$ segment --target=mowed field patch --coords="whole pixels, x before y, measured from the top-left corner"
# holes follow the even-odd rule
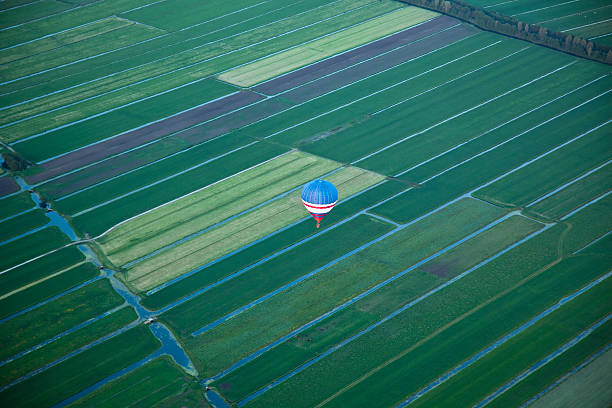
[[[372,41],[430,19],[438,15],[437,13],[414,7],[406,7],[322,38],[304,44],[277,54],[231,70],[220,75],[218,79],[240,86],[250,86],[279,75]]]
[[[118,226],[98,240],[106,256],[116,265],[123,265],[156,251],[157,253],[127,268],[126,280],[140,290],[147,290],[270,233],[307,215],[299,199],[299,192],[289,194],[233,219],[213,229],[206,229],[261,204],[324,174],[339,168],[339,163],[298,152],[291,152],[286,154],[189,195]],[[331,174],[326,178],[338,186],[341,196],[347,197],[381,180],[383,176],[350,167]]]

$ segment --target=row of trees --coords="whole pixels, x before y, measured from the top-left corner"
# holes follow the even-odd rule
[[[459,0],[400,0],[407,3],[441,12],[473,24],[485,30],[492,31],[548,47],[582,57],[605,63],[612,64],[612,48],[574,35],[555,31],[533,24],[529,24],[501,14],[471,5]]]

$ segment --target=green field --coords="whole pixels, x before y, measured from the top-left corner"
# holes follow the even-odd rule
[[[64,400],[72,395],[75,389],[82,389],[94,384],[109,375],[145,357],[159,347],[159,342],[145,326],[137,326],[71,358],[52,367],[42,373],[29,378],[0,393],[2,400],[14,407],[39,406],[51,406]],[[32,389],[40,390],[32,393]]]
[[[298,192],[283,197],[208,231],[154,255],[127,268],[127,280],[139,290],[150,289],[170,279],[181,275],[282,228],[308,215],[298,204],[301,204]],[[348,197],[383,179],[378,175],[350,167],[331,175],[325,179],[335,184],[341,197]],[[309,172],[305,170],[299,173],[302,182],[316,177],[309,177]],[[215,221],[213,214],[204,214],[207,222]],[[219,209],[221,205],[217,202],[209,208]],[[243,195],[246,189],[246,182],[240,186]],[[217,193],[214,197],[216,201],[222,198],[222,194]],[[287,175],[282,182],[288,182],[293,178]],[[205,228],[207,223],[200,223],[199,228]],[[264,197],[257,191],[258,201]],[[274,192],[270,183],[268,192]],[[187,224],[183,222],[180,229]],[[230,214],[238,212],[234,210]]]
[[[123,299],[113,291],[109,283],[105,280],[99,280],[89,285],[68,294],[23,314],[1,323],[0,340],[3,345],[0,356],[3,360],[19,352],[27,349],[72,327],[87,320],[95,317],[111,308],[119,306],[123,303]]]
[[[223,406],[214,399],[223,398],[231,407],[496,407],[604,404],[611,335],[609,290],[612,261],[611,129],[612,73],[611,66],[479,28],[445,14],[420,7],[397,0],[7,0],[0,2],[0,196],[0,400],[3,406],[186,407]],[[550,40],[536,25],[563,33],[575,48],[612,45],[612,3],[608,0],[467,0],[471,4],[520,20],[516,29]],[[339,200],[318,228],[300,200],[303,185],[321,177],[337,187]]]
[[[437,16],[437,13],[412,7],[407,7],[346,29],[328,36],[308,43],[226,72],[220,75],[218,79],[243,87],[250,86],[308,64],[325,58],[406,28]]]
[[[160,407],[183,406],[201,406],[202,394],[201,386],[192,378],[188,376],[168,358],[164,356],[150,362],[128,374],[102,387],[88,396],[73,403],[68,407],[114,407],[118,404],[125,406],[151,406]]]
[[[76,350],[101,337],[112,332],[133,321],[137,318],[136,314],[132,308],[125,307],[93,323],[59,339],[47,345],[29,353],[11,362],[0,367],[0,383],[6,385],[30,372],[56,360],[72,351]]]

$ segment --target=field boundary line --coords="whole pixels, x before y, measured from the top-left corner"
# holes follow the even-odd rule
[[[559,17],[546,20],[539,21],[535,24],[542,25],[540,24],[544,23],[552,21],[565,19],[565,18],[574,16],[582,14],[587,12],[591,12],[596,10],[603,9],[610,7],[612,7],[612,5],[608,5],[608,6],[597,7],[586,10],[580,11],[576,13],[569,14]]]
[[[0,246],[2,246],[10,243],[18,239],[29,236],[46,228],[53,225],[53,221],[49,220],[46,224],[42,225],[43,226],[36,227],[4,241],[0,242]]]
[[[257,261],[253,264],[249,265],[235,272],[181,298],[158,310],[157,313],[160,314],[176,306],[181,303],[201,294],[208,290],[249,270],[262,263],[281,255],[289,250],[302,244],[325,232],[345,223],[357,217],[361,211],[339,221],[308,237],[302,239]],[[160,285],[146,292],[147,297],[200,271],[217,263],[258,243],[276,235],[298,224],[310,219],[310,216],[306,216],[298,220],[271,233],[234,250],[195,269]],[[340,204],[358,196],[386,182],[386,179],[380,182],[372,185],[343,200]]]
[[[560,257],[540,268],[530,275],[525,277],[512,286],[505,289],[444,325],[397,355],[371,370],[356,380],[341,389],[314,408],[319,408],[339,395],[379,371],[386,366],[397,360],[418,347],[441,333],[445,330],[460,322],[513,290],[521,286],[549,269],[560,262],[562,258]],[[545,226],[541,229],[529,235],[527,238],[531,238],[545,231],[553,226],[553,224]],[[506,249],[504,253],[527,240],[528,239],[524,239]],[[463,274],[457,277],[463,276]]]
[[[574,255],[577,254],[583,250],[593,245],[602,239],[606,238],[608,236],[612,233],[612,230],[611,230],[588,243],[584,246],[573,253]]]
[[[606,125],[612,121],[611,119],[598,125],[567,141],[539,155],[534,158],[527,161],[507,172],[491,180],[484,184],[479,186],[478,189],[482,189],[495,182],[509,175],[554,152],[578,140],[594,131],[595,131]],[[561,218],[561,221],[570,216],[568,215],[565,217]]]
[[[609,191],[586,203],[574,210],[560,218],[561,221],[565,221],[568,218],[585,208],[595,203],[608,196],[612,193],[612,190]]]
[[[490,394],[477,404],[473,408],[480,408],[485,406],[509,389],[557,357],[561,354],[568,350],[588,336],[596,329],[604,324],[612,318],[612,314],[608,314],[607,316],[591,325],[550,354],[544,358],[539,360],[530,367],[495,391],[494,393]]]
[[[170,243],[150,253],[135,259],[122,265],[121,268],[128,268],[159,253],[163,252],[199,236],[210,230],[217,228],[239,217],[250,213],[262,207],[286,196],[296,191],[304,186],[307,182],[299,185],[244,210],[228,217],[216,223],[202,229]],[[319,178],[326,177],[339,171],[347,167],[341,165],[337,168],[319,176]],[[147,275],[143,275],[138,278],[145,276]]]
[[[219,180],[171,200],[160,205],[131,217],[116,224],[101,234],[93,238],[93,240],[99,239],[117,227],[129,221],[141,216],[149,213],[162,207],[170,204],[183,198],[196,193],[204,189],[212,186],[228,179],[252,169],[256,167],[267,163],[273,160],[282,156],[290,153],[296,151],[296,149],[291,149],[288,151],[280,154],[270,158],[264,161]],[[259,142],[255,140],[255,142],[248,144],[251,145]],[[128,193],[132,194],[133,192]]]
[[[470,52],[462,56],[446,62],[438,66],[420,73],[411,77],[377,90],[372,93],[356,99],[352,101],[339,106],[333,109],[320,114],[281,130],[264,137],[265,138],[269,138],[302,125],[311,121],[327,115],[373,96],[414,79],[461,59],[465,58],[471,55],[502,42],[500,39],[499,41],[489,44],[476,50]],[[435,89],[435,87],[415,96],[415,97]],[[352,85],[360,81],[355,81],[355,82],[345,86],[346,87]],[[448,81],[450,83],[455,79]],[[444,85],[442,84],[437,87]],[[356,163],[354,162],[350,164]]]
[[[560,299],[554,304],[503,336],[475,354],[470,358],[456,366],[428,385],[412,395],[401,403],[395,406],[395,408],[403,408],[423,395],[462,371],[514,337],[518,335],[552,313],[581,295],[608,278],[612,275],[612,271],[609,272],[584,286],[578,290]],[[607,321],[612,315],[608,315]]]
[[[35,204],[33,207],[13,215],[7,217],[3,219],[0,219],[0,224],[4,222],[18,217],[32,211],[37,210],[37,206]],[[25,191],[20,189],[20,190],[12,194],[2,197],[2,199],[4,198],[8,198],[9,196],[13,196]],[[1,200],[0,198],[0,202],[1,204]]]
[[[542,228],[528,235],[522,239],[505,248],[492,256],[484,260],[460,274],[437,287],[422,295],[387,315],[383,318],[358,332],[347,339],[335,345],[283,376],[242,400],[238,404],[240,407],[263,393],[302,371],[311,365],[315,363],[349,343],[379,326],[408,309],[447,287],[453,283],[468,275],[475,270],[501,256],[507,252],[547,230],[553,225],[547,225]]]
[[[206,382],[215,381],[230,373],[290,338],[313,326],[323,320],[333,315],[390,283],[400,278],[409,272],[438,257],[484,232],[503,222],[516,214],[513,212],[507,214],[476,230],[424,258],[381,282],[375,284],[371,287],[332,309],[319,316],[307,323],[275,340],[269,344],[242,358],[238,361],[228,368],[209,378],[204,380]]]
[[[521,114],[486,131],[453,147],[426,160],[396,174],[394,177],[399,177],[410,171],[415,169],[445,154],[455,150],[460,147],[487,134],[500,128],[537,110],[569,95],[585,87],[606,77],[606,74],[584,84],[549,101]]]
[[[418,135],[425,133],[434,128],[483,106],[498,99],[508,95],[513,92],[522,88],[530,85],[539,80],[566,68],[576,63],[578,61],[573,61],[522,84],[512,89],[506,91],[496,96],[471,107],[461,112],[455,114],[443,120],[420,131],[394,142],[367,155],[352,163],[356,163],[362,161],[378,154]],[[390,106],[382,110],[373,113],[373,115],[377,114],[406,102],[414,97],[405,100]],[[531,47],[525,47],[500,59],[501,60],[511,57]],[[498,62],[500,60],[497,60],[478,69],[478,70]],[[475,70],[462,75],[462,77],[470,75],[477,70]],[[416,95],[416,97],[421,95]],[[447,83],[442,84],[446,85]]]
[[[577,29],[595,25],[607,22],[612,21],[612,18],[604,20],[580,26],[574,27],[564,30],[560,31],[562,32],[565,32],[575,30]]]
[[[537,400],[546,394],[566,380],[572,375],[579,371],[607,351],[612,348],[612,343],[608,343],[608,344],[591,356],[582,362],[576,367],[572,369],[561,377],[548,386],[543,390],[528,400],[519,407],[524,408],[532,404]]]
[[[164,57],[123,70],[109,74],[59,90],[12,105],[8,106],[9,108],[15,106],[32,101],[60,92],[75,88],[79,86],[84,85],[119,74],[126,72],[132,69],[139,68],[153,62],[158,62],[170,57]],[[286,17],[281,19],[247,30],[217,40],[211,41],[202,45],[207,45],[215,42],[220,41],[261,28],[265,27],[265,26],[285,20],[291,17]],[[185,40],[179,41],[170,45],[171,46],[187,41],[200,38],[223,29],[215,30],[206,34],[188,38]],[[323,6],[318,6],[310,10],[296,14],[296,16],[321,7]],[[120,59],[114,62],[121,62],[130,59],[130,57]],[[75,75],[75,74],[61,76],[60,79],[66,78]],[[172,33],[167,33],[154,38],[158,38],[169,35]],[[17,92],[18,91],[12,91],[1,94],[6,95]],[[149,53],[153,51],[148,51],[139,55],[141,56]],[[78,28],[91,23],[87,23],[73,28]],[[342,0],[333,0],[330,4],[335,3]],[[241,22],[228,26],[229,27],[242,23]],[[69,29],[60,32],[57,34],[71,30]],[[192,27],[187,27],[182,30],[191,28]],[[92,21],[97,22],[103,19]],[[269,14],[268,12],[261,15]],[[28,42],[36,41],[35,39]],[[137,46],[138,43],[132,44]],[[0,108],[1,111],[4,108]],[[5,49],[0,49],[1,51]]]
[[[245,145],[212,159],[202,162],[176,173],[155,181],[151,183],[130,191],[106,201],[73,214],[72,217],[76,217],[87,213],[91,211],[109,204],[144,190],[182,175],[207,164],[220,158],[258,143],[258,141],[254,141],[246,145]],[[167,204],[173,201],[169,201]],[[142,213],[138,215],[145,214]]]
[[[45,180],[33,186],[37,186],[62,177],[79,171],[97,164],[142,148],[196,127],[200,126],[258,104],[281,95],[317,81],[318,80],[338,73],[342,71],[377,58],[384,55],[389,52],[392,52],[438,34],[442,32],[458,26],[456,25],[443,30],[391,50],[351,65],[347,67],[311,81],[296,86],[286,90],[273,96],[264,95],[265,99],[254,102],[196,124],[169,134],[163,137],[138,146],[102,159],[54,177]],[[253,122],[247,125],[248,126],[288,111],[294,108],[305,104],[327,95],[394,68],[408,62],[429,54],[436,51],[431,51],[427,53],[373,74],[367,76],[359,80],[335,89],[301,103],[293,105],[289,108]],[[94,145],[129,132],[164,120],[179,114],[204,105],[203,104],[155,121],[129,130],[110,137],[62,154],[49,159],[45,159],[39,163],[47,162],[51,160],[77,151],[92,145]],[[231,132],[227,132],[212,139],[207,140],[182,151],[174,153],[174,155],[207,143],[220,137],[225,136]],[[453,43],[445,45],[439,49],[444,48],[470,37],[465,37]],[[232,95],[227,95],[205,103],[207,104]],[[164,157],[146,165],[149,165],[158,162],[170,156]]]
[[[564,5],[581,1],[582,0],[571,0],[566,2],[558,3],[553,5],[540,8],[527,11],[511,15],[511,17],[514,17],[519,15],[528,14],[535,12],[536,12],[547,9],[553,8]]]
[[[104,279],[104,275],[100,274],[93,278],[81,283],[58,294],[48,298],[33,305],[23,309],[4,318],[0,319],[0,324],[4,323],[15,318],[40,307],[57,299],[65,295],[69,294],[93,283],[99,280]]]
[[[10,267],[4,270],[0,271],[0,276],[10,271],[19,267],[27,264],[43,257],[59,251],[65,248],[70,246],[86,244],[92,240],[76,240],[78,241],[73,241],[57,248],[36,256],[19,264]]]
[[[570,181],[555,189],[545,194],[529,203],[524,207],[528,208],[546,199],[560,191],[561,191],[575,183],[583,179],[596,172],[602,168],[612,163],[612,159],[584,173]]]
[[[65,336],[73,333],[82,328],[86,327],[99,320],[125,307],[127,307],[125,303],[110,309],[102,313],[76,325],[71,328],[64,331],[50,338],[46,339],[40,343],[18,353],[0,362],[0,367],[6,364],[18,359],[51,343]]]
[[[141,320],[137,318],[136,320],[123,326],[116,330],[103,336],[98,338],[87,344],[62,356],[57,359],[46,364],[45,365],[34,370],[4,386],[0,387],[0,392],[1,392],[28,379],[49,369],[73,357],[121,334],[139,325]]]
[[[85,100],[74,102],[70,106],[118,91],[163,77],[227,55],[261,44],[306,28],[365,7],[375,3],[371,2],[359,7],[313,23],[255,43],[193,63],[181,66],[177,68],[116,88],[98,95],[92,96]],[[207,75],[189,82],[177,86],[119,106],[70,122],[18,140],[11,144],[16,144],[23,141],[39,137],[45,134],[91,119],[157,96],[165,94],[172,91],[210,78],[219,74],[221,72],[216,72],[215,74]],[[188,51],[191,51],[209,44],[204,44],[188,50],[157,60],[119,72],[122,73],[150,64],[155,64],[162,60],[170,58]],[[373,19],[371,18],[316,38],[309,41],[313,41],[336,33]],[[11,82],[3,82],[0,86],[10,83]],[[33,75],[18,78],[20,79],[27,78]],[[103,78],[108,78],[116,74],[112,74]],[[291,48],[299,46],[306,43],[301,43]],[[62,109],[67,106],[63,106],[55,109]],[[385,13],[376,17],[379,17],[389,13]],[[40,71],[40,74],[47,72],[47,71]]]
[[[511,141],[532,131],[537,128],[557,119],[562,116],[591,102],[596,99],[612,91],[612,89],[607,91],[583,102],[565,111],[542,122],[532,127],[485,150],[480,152],[475,155],[456,164],[432,176],[421,182],[424,183],[440,176],[456,168],[501,146]],[[607,120],[609,121],[580,135],[554,148],[561,147],[589,133],[606,124],[612,120]],[[510,173],[504,173],[503,175],[487,183],[482,185],[473,191],[475,192],[477,189],[485,187],[495,181]],[[548,151],[537,157],[544,157],[542,156],[552,151]],[[530,161],[534,161],[535,159]]]
[[[54,273],[37,280],[24,285],[10,292],[0,295],[0,301],[22,291],[52,278],[86,263],[89,263],[85,260],[83,260]]]

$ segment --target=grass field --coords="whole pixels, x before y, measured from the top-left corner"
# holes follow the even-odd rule
[[[576,387],[595,395],[604,385],[603,367],[611,343],[609,298],[612,232],[610,113],[612,78],[609,66],[473,27],[459,20],[393,0],[161,0],[11,0],[0,2],[0,122],[2,145],[0,196],[0,400],[8,406],[220,406],[216,397],[238,407],[290,407],[519,406],[531,400],[540,406],[566,400],[575,405],[597,403]],[[610,43],[612,4],[595,0],[469,0],[474,5],[603,44]],[[301,186],[318,177],[332,182],[339,191],[339,201],[318,227],[300,202]],[[43,200],[54,212],[36,207]]]
[[[23,314],[1,323],[2,329],[0,335],[3,346],[0,356],[3,360],[19,352],[34,346],[43,341],[73,327],[78,324],[95,317],[109,309],[120,305],[123,301],[120,296],[113,291],[109,283],[104,280],[99,280],[87,286]]]
[[[173,406],[201,406],[202,394],[201,386],[192,378],[188,376],[167,357],[161,357],[106,385],[90,395],[68,406],[73,407],[113,407],[119,404],[126,406],[137,404],[144,406],[168,407]]]

